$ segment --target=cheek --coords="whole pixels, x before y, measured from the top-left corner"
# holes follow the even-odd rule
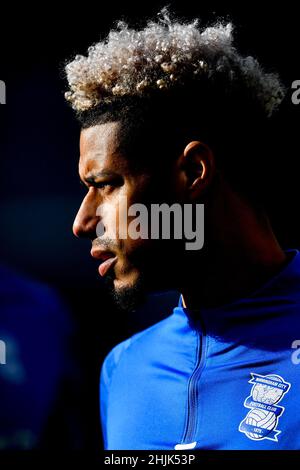
[[[127,239],[127,224],[128,198],[125,189],[121,188],[120,190],[116,190],[104,199],[102,200],[101,205],[98,206],[97,210],[97,214],[100,218],[100,221],[98,225],[97,236],[116,242],[121,239]]]
[[[101,218],[97,225],[97,237],[103,238],[107,240],[116,241],[117,237],[117,209],[113,203],[106,202],[101,204],[102,205],[97,207],[97,215]]]
[[[117,238],[124,241],[128,240],[128,226],[130,222],[130,219],[128,215],[128,210],[130,207],[130,202],[125,190],[124,189],[119,196],[115,207],[116,211],[116,224]]]
[[[151,240],[138,239],[134,240],[130,238],[124,240],[120,240],[119,248],[118,252],[119,262],[119,267],[123,274],[138,273],[146,271],[149,269],[149,262],[151,266],[151,258],[153,261],[153,256],[148,256],[152,252],[151,247]]]
[[[111,198],[103,203],[101,210],[103,224],[107,232],[105,236],[120,241],[120,244],[129,245],[136,245],[147,240],[143,239],[141,241],[139,234],[148,232],[147,227],[148,215],[145,211],[146,206],[140,202],[142,199],[142,195],[132,187],[124,185],[125,186],[119,189]],[[141,216],[140,207],[142,211],[142,215]]]
[[[144,257],[148,251],[152,251],[151,250],[152,243],[151,240],[139,238],[137,239],[133,239],[129,237],[125,240],[126,247],[126,251],[128,251],[128,253],[132,253],[136,252],[136,256],[140,256]]]

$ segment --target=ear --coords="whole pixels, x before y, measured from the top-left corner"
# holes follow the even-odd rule
[[[191,197],[195,198],[201,196],[210,185],[215,173],[215,158],[213,153],[209,146],[199,141],[191,141],[185,148],[182,157],[182,169],[185,174],[186,184],[186,188],[190,194]]]

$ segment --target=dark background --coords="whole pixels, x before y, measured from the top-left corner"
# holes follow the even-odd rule
[[[63,94],[67,86],[62,73],[64,61],[78,53],[85,54],[88,46],[105,36],[114,22],[121,18],[133,25],[142,24],[145,17],[152,17],[166,2],[157,1],[148,3],[83,2],[77,6],[71,3],[62,5],[46,4],[20,6],[16,4],[8,11],[2,12],[0,38],[0,79],[5,81],[7,89],[7,104],[0,107],[0,259],[21,272],[54,287],[60,294],[70,308],[74,325],[72,354],[80,370],[80,380],[77,387],[69,387],[61,397],[60,407],[72,404],[75,413],[79,414],[80,436],[73,440],[61,431],[59,407],[53,410],[46,440],[51,448],[77,448],[94,451],[101,446],[98,404],[98,386],[100,366],[105,354],[118,342],[169,314],[177,299],[176,293],[154,298],[142,309],[129,315],[120,315],[115,311],[103,289],[97,270],[97,264],[89,256],[90,242],[77,240],[72,234],[72,222],[85,190],[80,186],[77,171],[79,129],[71,110],[65,102]],[[288,95],[274,140],[277,153],[272,170],[272,180],[266,181],[266,187],[270,186],[270,215],[280,240],[285,247],[300,247],[299,198],[299,159],[298,144],[300,107],[291,104],[291,83],[300,78],[299,63],[299,15],[293,3],[282,4],[253,2],[234,7],[224,1],[221,7],[213,2],[168,2],[178,15],[188,18],[200,17],[206,23],[224,17],[234,22],[236,43],[244,54],[254,55],[270,70],[278,71],[288,89]]]

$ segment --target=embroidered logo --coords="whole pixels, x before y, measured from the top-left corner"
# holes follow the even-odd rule
[[[244,406],[251,409],[245,418],[239,425],[239,431],[244,433],[249,438],[253,440],[259,440],[268,439],[278,442],[277,436],[281,431],[277,429],[277,424],[285,409],[284,407],[277,405],[289,390],[292,384],[284,381],[282,377],[274,374],[265,376],[253,373],[251,373],[251,379],[249,383],[253,384],[250,396],[245,399]]]

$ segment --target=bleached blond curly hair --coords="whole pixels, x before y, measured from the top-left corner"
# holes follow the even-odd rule
[[[125,22],[118,22],[116,29],[112,30],[106,39],[91,46],[87,56],[79,55],[65,66],[69,89],[64,95],[78,113],[88,110],[115,96],[142,95],[158,89],[162,91],[170,89],[176,85],[184,85],[187,80],[205,76],[209,79],[220,75],[228,88],[237,81],[253,93],[267,116],[271,115],[281,102],[284,96],[284,89],[276,74],[265,72],[255,58],[241,56],[233,45],[232,24],[219,22],[202,30],[197,19],[191,22],[174,19],[165,7],[158,15],[157,22],[149,21],[143,30],[131,29]]]

